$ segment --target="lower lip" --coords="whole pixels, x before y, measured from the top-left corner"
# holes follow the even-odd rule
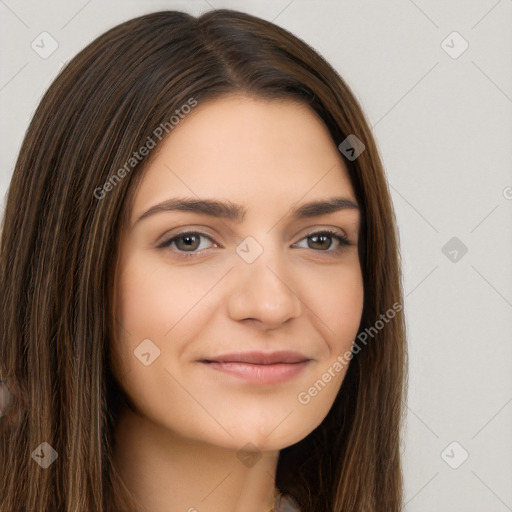
[[[276,384],[284,382],[296,376],[303,371],[310,361],[305,361],[298,363],[289,363],[269,364],[265,365],[234,362],[212,362],[204,363],[212,369],[226,373],[242,379],[248,382],[256,384]]]

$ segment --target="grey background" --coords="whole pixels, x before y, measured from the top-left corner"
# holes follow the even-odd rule
[[[62,65],[99,34],[121,21],[149,12],[165,9],[183,10],[195,14],[214,8],[228,7],[248,12],[279,24],[308,42],[329,60],[354,90],[373,128],[389,180],[400,231],[410,358],[409,400],[404,449],[406,511],[411,512],[436,511],[499,512],[512,511],[512,267],[512,167],[512,0],[450,1],[433,0],[355,1],[219,1],[40,1],[0,0],[2,63],[0,73],[1,143],[0,189],[2,205],[21,140],[39,99]],[[44,60],[30,46],[43,30],[49,32],[59,45],[53,54]],[[458,58],[452,58],[440,44],[455,30],[470,44]],[[462,46],[453,37],[446,42],[455,52]],[[455,470],[460,461],[464,449],[470,456]]]

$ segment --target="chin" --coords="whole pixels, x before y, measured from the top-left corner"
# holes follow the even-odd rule
[[[225,443],[221,443],[226,448],[238,450],[243,449],[244,446],[249,445],[248,452],[252,449],[259,451],[278,451],[298,443],[313,431],[315,427],[309,428],[304,428],[304,425],[289,425],[287,425],[285,429],[283,424],[279,425],[279,421],[275,419],[271,425],[250,426],[246,423],[242,425],[237,430],[233,426],[230,431],[233,437],[228,439],[224,438]]]

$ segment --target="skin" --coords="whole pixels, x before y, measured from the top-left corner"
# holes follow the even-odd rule
[[[327,415],[340,388],[347,368],[346,364],[306,406],[298,401],[299,392],[307,391],[353,343],[359,327],[363,303],[363,284],[357,248],[360,214],[357,208],[345,209],[312,218],[293,220],[290,210],[309,201],[342,197],[357,201],[344,163],[324,124],[308,106],[288,100],[269,101],[242,96],[230,96],[197,106],[159,145],[134,196],[129,225],[123,228],[115,282],[116,312],[119,329],[112,345],[112,372],[139,412],[124,411],[116,428],[115,463],[131,491],[148,511],[267,512],[271,505],[279,450],[297,443],[315,429]],[[295,349],[311,359],[301,373],[279,384],[251,384],[239,378],[214,370],[197,360],[243,350],[273,351]],[[150,207],[174,197],[218,199],[240,204],[248,210],[242,222],[185,211],[160,212],[135,222]],[[234,249],[250,235],[264,250],[251,264],[244,260]],[[161,353],[146,367],[133,353],[144,339],[150,339]],[[333,236],[320,241],[307,235],[329,228],[347,237],[350,245],[342,247]],[[190,248],[179,238],[159,248],[160,243],[198,228],[209,236],[193,240]],[[245,461],[238,456],[243,447],[256,457]],[[187,260],[179,255],[196,253]]]

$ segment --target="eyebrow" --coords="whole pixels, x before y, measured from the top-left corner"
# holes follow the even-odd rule
[[[135,221],[134,226],[141,220],[157,213],[175,211],[185,211],[230,220],[238,223],[242,222],[247,211],[246,207],[227,201],[221,201],[209,199],[173,198],[153,206],[145,212]],[[347,209],[352,209],[359,210],[358,204],[350,198],[342,197],[336,197],[325,200],[319,200],[306,203],[300,206],[292,211],[292,218],[297,220],[319,216]]]

